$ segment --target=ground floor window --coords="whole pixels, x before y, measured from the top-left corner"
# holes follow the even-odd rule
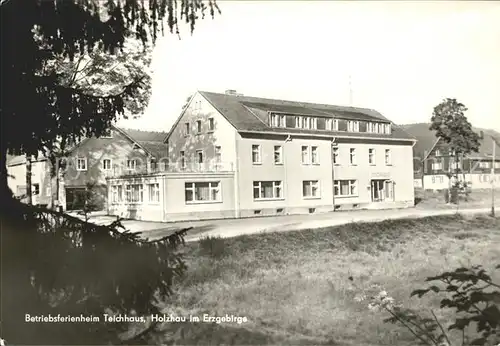
[[[334,183],[334,192],[335,196],[342,197],[351,197],[356,196],[358,195],[357,186],[357,180],[335,180]]]
[[[143,184],[127,184],[126,187],[125,201],[135,203],[139,202],[143,202]]]
[[[111,199],[112,203],[118,203],[123,201],[123,186],[121,185],[115,185],[111,186]]]
[[[306,198],[312,198],[319,197],[319,181],[317,180],[312,180],[308,181],[303,181],[303,197]]]
[[[220,182],[186,182],[185,185],[185,202],[214,202],[221,201],[220,186]]]
[[[282,181],[254,181],[253,184],[254,195],[254,199],[258,200],[261,199],[279,199],[283,198],[282,189]]]
[[[377,179],[371,181],[370,187],[371,193],[371,197],[372,201],[376,202],[387,201],[394,201],[394,183],[390,180]]]
[[[159,195],[160,197],[159,188],[159,183],[151,183],[153,184],[148,184],[148,190],[149,198],[149,202],[159,202]]]

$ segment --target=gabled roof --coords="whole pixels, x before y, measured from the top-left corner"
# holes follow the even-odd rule
[[[17,165],[26,164],[26,156],[24,155],[20,155],[16,156],[11,156],[11,157],[7,159],[7,161],[6,165],[9,166],[13,166]],[[36,162],[40,162],[48,160],[41,154],[35,159],[35,158],[31,161],[32,163]]]
[[[391,135],[376,134],[360,132],[332,131],[288,128],[276,128],[270,127],[267,123],[267,116],[269,112],[281,113],[289,115],[304,115],[331,118],[366,121],[374,121],[386,123],[392,122],[378,112],[372,109],[349,107],[272,99],[199,91],[199,92],[213,107],[219,111],[238,132],[254,132],[304,134],[323,135],[328,135],[339,137],[387,138],[410,140],[415,139],[398,126],[393,125],[393,130]]]
[[[480,144],[478,153],[472,153],[466,156],[471,159],[478,159],[478,160],[491,158],[493,153],[493,143],[497,144],[496,145],[496,151],[495,156],[500,160],[500,137],[496,137],[488,134],[484,134],[484,138],[480,139],[479,142]],[[427,154],[424,158],[424,161],[430,155],[438,143],[441,142],[441,138],[438,138]]]
[[[136,129],[130,129],[114,127],[118,130],[144,150],[149,154],[159,159],[167,155],[167,144],[164,143],[164,140],[168,133],[162,132],[148,131],[144,131]]]

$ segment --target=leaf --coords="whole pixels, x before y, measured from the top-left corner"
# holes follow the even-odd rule
[[[481,346],[486,344],[487,340],[486,338],[477,338],[479,339],[472,340],[470,343],[470,345],[479,345]]]
[[[429,289],[419,289],[412,291],[412,292],[410,296],[412,297],[416,295],[420,298],[428,292],[429,292]]]

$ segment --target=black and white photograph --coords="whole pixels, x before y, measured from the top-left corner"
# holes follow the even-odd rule
[[[500,1],[170,0],[0,0],[0,104],[0,346],[47,345],[159,345],[500,346]]]

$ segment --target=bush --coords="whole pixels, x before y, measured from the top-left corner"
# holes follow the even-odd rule
[[[455,332],[456,336],[454,340],[460,339],[460,345],[494,346],[500,344],[500,285],[494,282],[481,266],[475,266],[471,268],[459,268],[451,272],[446,272],[438,276],[426,278],[428,282],[440,282],[425,289],[419,289],[412,292],[412,296],[422,297],[428,293],[443,294],[447,296],[441,301],[440,308],[445,309],[453,309],[456,313],[455,322],[447,328],[448,332]],[[392,315],[384,321],[392,323],[399,323],[405,327],[419,340],[421,345],[452,346],[451,337],[431,309],[431,317],[423,317],[416,311],[398,305],[384,290],[373,298],[369,306],[372,310],[380,309]],[[495,268],[500,270],[500,264]]]

